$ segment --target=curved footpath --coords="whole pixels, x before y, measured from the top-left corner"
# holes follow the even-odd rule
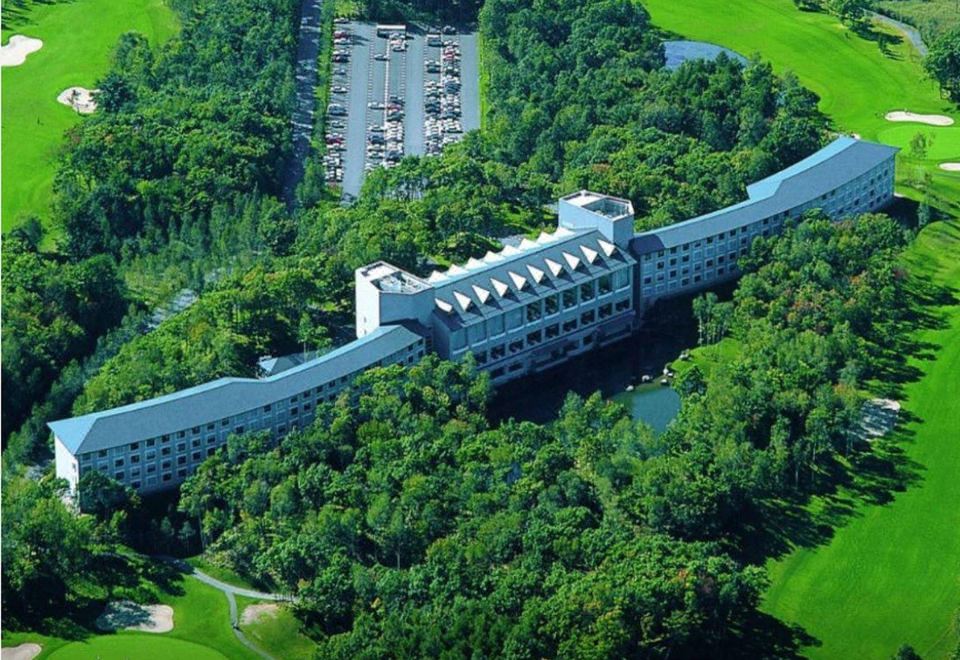
[[[866,14],[882,23],[902,32],[914,46],[921,57],[926,57],[929,51],[919,31],[914,27],[908,24],[888,16],[869,10]]]
[[[272,656],[260,649],[249,640],[239,628],[239,616],[236,595],[260,600],[275,601],[292,601],[291,597],[276,593],[264,592],[232,585],[217,579],[199,570],[182,560],[168,556],[156,555],[154,558],[174,566],[188,575],[223,592],[228,601],[230,612],[231,626],[236,637],[241,643],[255,653],[267,660],[275,660]]]

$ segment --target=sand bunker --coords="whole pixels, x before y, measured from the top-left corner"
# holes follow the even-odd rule
[[[949,126],[954,124],[954,120],[950,117],[942,115],[926,115],[903,111],[894,111],[886,114],[885,117],[888,121],[897,122],[913,122],[936,126]]]
[[[859,427],[854,434],[861,440],[871,441],[887,435],[896,425],[901,407],[899,402],[889,399],[875,398],[864,403]]]
[[[33,643],[25,643],[15,647],[8,647],[2,648],[2,653],[0,653],[0,659],[5,660],[31,660],[40,653],[42,649],[40,645]]]
[[[93,97],[93,94],[100,91],[98,89],[90,90],[83,87],[71,87],[61,92],[57,97],[57,101],[69,107],[82,114],[88,114],[92,113],[96,110],[97,106],[96,102]]]
[[[37,51],[42,47],[43,43],[40,39],[32,38],[20,35],[12,35],[7,45],[0,46],[0,66],[5,66],[9,67],[22,65],[26,60],[27,55]]]
[[[241,617],[241,623],[245,625],[255,623],[263,618],[271,617],[275,617],[279,607],[276,603],[265,603],[263,604],[255,604],[247,606],[244,610]]]
[[[960,162],[945,162],[939,164],[940,169],[951,172],[960,172]]]
[[[96,621],[96,626],[101,630],[110,632],[118,630],[134,630],[153,633],[164,633],[173,630],[173,609],[166,605],[140,605],[130,601],[117,601],[109,604],[103,613]]]

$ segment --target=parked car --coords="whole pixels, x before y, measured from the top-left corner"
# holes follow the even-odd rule
[[[442,31],[445,34],[455,34],[456,32],[456,28],[450,25],[447,25],[443,26]]]
[[[379,110],[384,110],[385,108],[384,103],[376,101],[372,101],[368,103],[368,109]]]
[[[375,54],[374,59],[378,61],[386,61],[389,59],[388,55],[382,53],[379,53]]]
[[[348,90],[345,86],[340,85],[336,85],[331,88],[332,92],[336,94],[345,94],[349,91]]]

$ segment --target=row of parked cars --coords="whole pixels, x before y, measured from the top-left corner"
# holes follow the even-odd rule
[[[328,184],[340,184],[343,179],[343,154],[345,150],[345,138],[347,107],[346,96],[349,92],[349,84],[347,68],[343,64],[349,62],[352,38],[348,29],[338,22],[334,30],[334,50],[332,56],[334,64],[331,86],[331,98],[327,108],[328,119],[327,124],[328,132],[325,137],[327,149],[323,164],[325,179]]]
[[[462,115],[460,93],[461,89],[460,74],[461,53],[459,44],[453,39],[442,39],[439,34],[428,34],[427,40],[428,46],[435,45],[441,49],[439,59],[430,59],[425,62],[426,74],[439,74],[440,80],[427,80],[425,84],[425,150],[427,154],[438,154],[446,144],[459,140],[462,134],[461,119]],[[448,34],[456,31],[448,26],[444,26],[443,33]]]

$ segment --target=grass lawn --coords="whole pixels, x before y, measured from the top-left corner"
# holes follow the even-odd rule
[[[146,633],[136,634],[130,632],[115,635],[94,637],[86,641],[72,643],[58,649],[46,657],[52,660],[87,660],[93,658],[100,660],[128,660],[132,658],[189,658],[193,660],[222,660],[227,657],[208,647],[164,636]]]
[[[43,650],[39,658],[54,658],[58,660],[76,658],[101,658],[105,660],[135,658],[186,658],[202,660],[228,659],[233,660],[258,660],[258,656],[244,646],[236,639],[230,624],[228,603],[223,593],[195,579],[187,577],[182,580],[183,594],[163,596],[159,601],[174,608],[174,630],[162,634],[127,632],[104,635],[93,635],[81,641],[73,641],[26,632],[4,633],[3,646],[15,646],[28,642],[39,643]]]
[[[960,266],[960,222],[938,223],[926,228],[904,256],[912,271],[953,290],[954,301],[936,309],[942,327],[917,329],[915,339],[926,344],[923,357],[913,357],[910,362],[924,374],[919,380],[905,385],[902,405],[911,419],[894,438],[915,467],[919,480],[884,506],[857,504],[853,516],[824,546],[799,549],[769,566],[773,583],[765,597],[764,609],[786,622],[799,624],[822,644],[804,650],[812,658],[890,658],[901,644],[910,643],[923,658],[946,658],[958,643],[952,620],[960,607],[960,428]]]
[[[287,606],[280,606],[275,616],[267,615],[261,616],[255,623],[241,624],[241,630],[251,642],[274,657],[294,660],[312,658],[316,645],[311,639],[301,633],[299,623]],[[241,618],[245,607],[263,602],[242,597],[236,597]]]
[[[214,578],[231,585],[256,590],[260,588],[230,569],[224,568],[210,562],[201,555],[197,555],[186,560],[193,567]]]
[[[916,52],[909,43],[902,41],[890,49],[890,55],[882,55],[876,42],[861,38],[827,14],[798,11],[791,0],[643,0],[655,25],[688,38],[707,41],[731,48],[747,56],[757,53],[772,64],[777,72],[793,71],[802,83],[820,96],[820,109],[831,118],[837,130],[857,133],[865,139],[881,141],[906,149],[913,134],[921,130],[935,135],[935,149],[923,161],[915,161],[905,153],[901,154],[898,170],[898,191],[918,200],[922,195],[913,181],[915,165],[924,168],[933,178],[930,192],[941,197],[938,206],[951,207],[954,215],[960,214],[960,173],[946,173],[936,166],[942,160],[960,160],[960,113],[954,105],[940,97],[936,84],[925,78]],[[883,119],[887,111],[904,109],[915,112],[950,115],[959,123],[950,128],[930,127],[918,124],[895,124]],[[899,33],[888,31],[897,38],[902,38]]]
[[[142,31],[154,45],[171,36],[177,29],[176,18],[164,0],[75,0],[71,2],[33,3],[24,11],[4,9],[2,39],[5,44],[13,34],[22,34],[43,40],[43,48],[28,56],[24,65],[2,68],[2,229],[6,231],[19,223],[25,214],[36,214],[46,222],[49,217],[51,192],[57,154],[64,131],[81,120],[81,116],[56,101],[57,95],[69,86],[94,87],[97,80],[107,70],[112,51],[120,35],[131,30]]]

